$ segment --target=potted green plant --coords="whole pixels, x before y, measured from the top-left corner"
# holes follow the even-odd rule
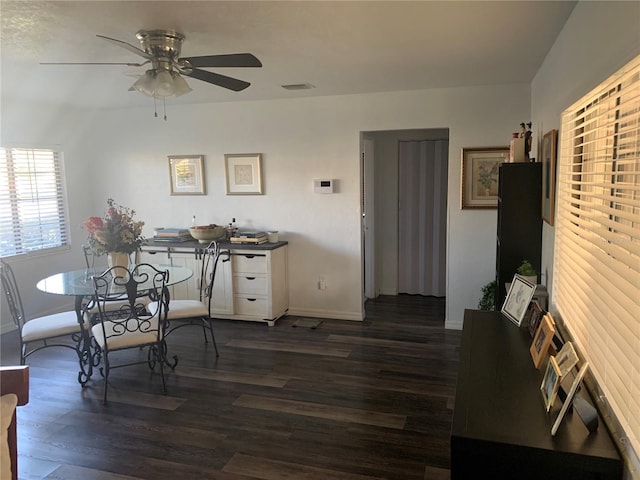
[[[522,276],[533,284],[537,284],[538,273],[533,266],[529,261],[525,259],[520,265],[517,269],[517,273]]]
[[[481,297],[478,304],[478,309],[483,310],[495,311],[495,300],[496,288],[497,284],[495,280],[493,280],[482,287],[481,292]]]

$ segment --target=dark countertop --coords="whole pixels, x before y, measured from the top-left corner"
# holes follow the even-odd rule
[[[232,243],[226,240],[219,240],[218,243],[222,251],[223,250],[273,250],[289,244],[287,241],[280,241],[276,243],[265,243],[257,245],[249,244],[242,244]],[[155,247],[165,249],[169,248],[174,249],[205,249],[208,243],[200,243],[196,240],[183,242],[172,242],[148,240],[141,246],[146,247]]]

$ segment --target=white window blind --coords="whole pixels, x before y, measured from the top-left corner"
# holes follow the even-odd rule
[[[68,241],[66,215],[66,206],[64,198],[63,175],[61,161],[57,152],[45,149],[11,148],[0,148],[0,258],[66,245]]]
[[[567,328],[590,365],[592,373],[636,456],[640,449],[640,56],[563,113],[559,157],[557,218],[555,243],[553,301]]]

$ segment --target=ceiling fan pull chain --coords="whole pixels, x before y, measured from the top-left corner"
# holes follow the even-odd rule
[[[166,100],[164,96],[163,99],[163,106],[164,114],[164,118],[165,122],[167,120],[166,111]]]
[[[154,115],[157,119],[158,115],[157,110],[156,98],[155,96],[153,97],[154,103]]]

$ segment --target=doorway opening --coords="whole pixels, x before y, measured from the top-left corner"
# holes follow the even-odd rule
[[[446,225],[448,170],[448,151],[449,129],[443,128],[388,131],[375,131],[361,132],[361,178],[363,303],[380,295],[398,295],[403,293],[444,297],[446,281]]]

